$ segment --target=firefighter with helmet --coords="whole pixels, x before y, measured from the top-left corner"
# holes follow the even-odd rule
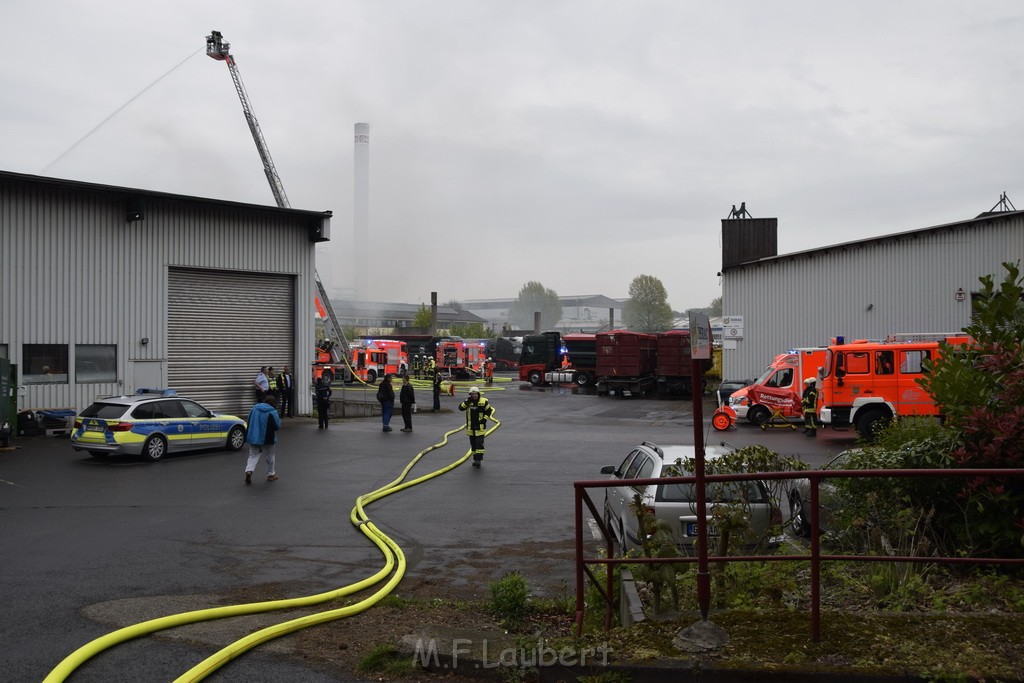
[[[805,423],[803,433],[810,437],[815,437],[817,428],[816,421],[816,409],[818,398],[818,391],[815,377],[809,377],[804,380],[804,389],[802,393],[801,405]]]
[[[487,429],[486,420],[492,417],[494,410],[486,398],[481,395],[479,388],[474,386],[470,389],[468,398],[459,404],[459,410],[466,412],[466,431],[470,440],[470,445],[473,456],[473,467],[480,467],[485,452],[484,441]]]

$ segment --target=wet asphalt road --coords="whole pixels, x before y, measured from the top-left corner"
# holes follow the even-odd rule
[[[251,487],[243,484],[245,453],[211,452],[174,456],[153,465],[119,457],[100,461],[71,450],[67,439],[38,437],[15,439],[16,451],[0,452],[0,585],[4,602],[0,622],[0,681],[39,681],[74,649],[121,626],[190,609],[219,606],[225,594],[255,586],[290,597],[320,593],[365,578],[381,567],[381,554],[347,520],[356,498],[395,479],[413,456],[462,423],[456,397],[442,397],[443,414],[416,413],[413,434],[401,433],[401,417],[393,419],[394,432],[382,433],[379,418],[337,420],[324,432],[309,418],[286,419],[278,450],[279,481],[268,483],[261,465]],[[618,463],[636,442],[693,443],[692,408],[688,402],[606,398],[559,389],[536,390],[511,382],[487,394],[503,424],[487,441],[487,456],[480,470],[467,465],[370,505],[367,514],[407,553],[408,573],[395,592],[425,594],[442,585],[446,594],[480,598],[489,595],[489,582],[516,568],[525,574],[536,593],[553,596],[573,591],[573,480],[600,479],[600,467]],[[251,631],[255,620],[229,626],[224,619],[215,626],[192,626],[124,644],[89,661],[71,677],[71,681],[169,681],[223,645]],[[212,681],[353,681],[335,672],[315,670],[289,654],[295,637],[288,636],[253,650],[206,679]],[[761,443],[819,466],[851,443],[851,435],[827,433],[814,440],[788,429],[762,430],[743,425],[724,433],[705,427],[706,442]],[[450,463],[465,454],[469,440],[459,432],[448,446],[429,453],[411,473],[414,478]],[[418,390],[420,406],[429,404],[429,391]],[[706,425],[715,406],[708,401],[703,408]],[[260,624],[283,620],[273,615]]]

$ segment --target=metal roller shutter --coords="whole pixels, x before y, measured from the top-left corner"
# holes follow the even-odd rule
[[[181,395],[196,399],[210,409],[245,417],[255,400],[253,381],[261,365],[273,366],[278,373],[286,364],[294,367],[294,277],[287,275],[210,271],[170,268],[169,272],[168,295],[168,384]]]

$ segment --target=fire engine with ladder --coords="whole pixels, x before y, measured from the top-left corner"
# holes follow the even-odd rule
[[[206,38],[206,51],[208,56],[216,60],[225,62],[228,68],[243,110],[244,115],[255,143],[276,203],[279,208],[291,208],[282,183],[277,172],[240,76],[237,64],[230,52],[230,46],[219,31],[213,30]],[[314,382],[322,374],[328,374],[329,378],[351,376],[349,361],[352,351],[337,318],[318,272],[313,272],[317,290],[313,300],[323,321],[328,339],[318,343],[315,353],[316,359],[313,364],[313,376]]]

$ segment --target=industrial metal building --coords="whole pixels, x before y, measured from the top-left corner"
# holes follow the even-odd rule
[[[18,409],[84,408],[98,396],[134,393],[137,388],[172,388],[214,410],[245,416],[254,401],[253,380],[261,365],[292,366],[297,380],[296,407],[301,415],[312,412],[310,392],[304,391],[314,347],[315,243],[330,239],[330,213],[268,207],[10,173],[0,171],[0,354],[18,367]]]
[[[722,221],[723,251],[723,379],[756,378],[775,356],[792,348],[821,346],[837,335],[850,339],[881,339],[893,334],[958,332],[970,322],[972,298],[980,291],[979,277],[992,274],[998,283],[1006,275],[1002,263],[1024,259],[1024,211],[986,212],[973,219],[777,256],[777,219],[730,218]]]
[[[576,296],[558,296],[562,309],[562,315],[556,329],[565,333],[574,332],[594,333],[608,330],[617,325],[621,325],[622,317],[622,310],[627,299],[614,299],[601,295],[580,295]],[[509,318],[509,312],[516,300],[515,298],[495,299],[465,300],[460,302],[465,309],[486,320],[486,324],[495,332],[500,332],[507,327],[516,328]]]
[[[359,335],[372,335],[381,337],[416,333],[433,334],[432,330],[414,328],[413,323],[422,306],[430,306],[426,304],[413,304],[386,302],[354,301],[332,295],[331,299],[336,317],[341,325],[352,330]],[[486,324],[485,320],[465,310],[439,305],[437,309],[437,334],[447,334],[454,325]]]

